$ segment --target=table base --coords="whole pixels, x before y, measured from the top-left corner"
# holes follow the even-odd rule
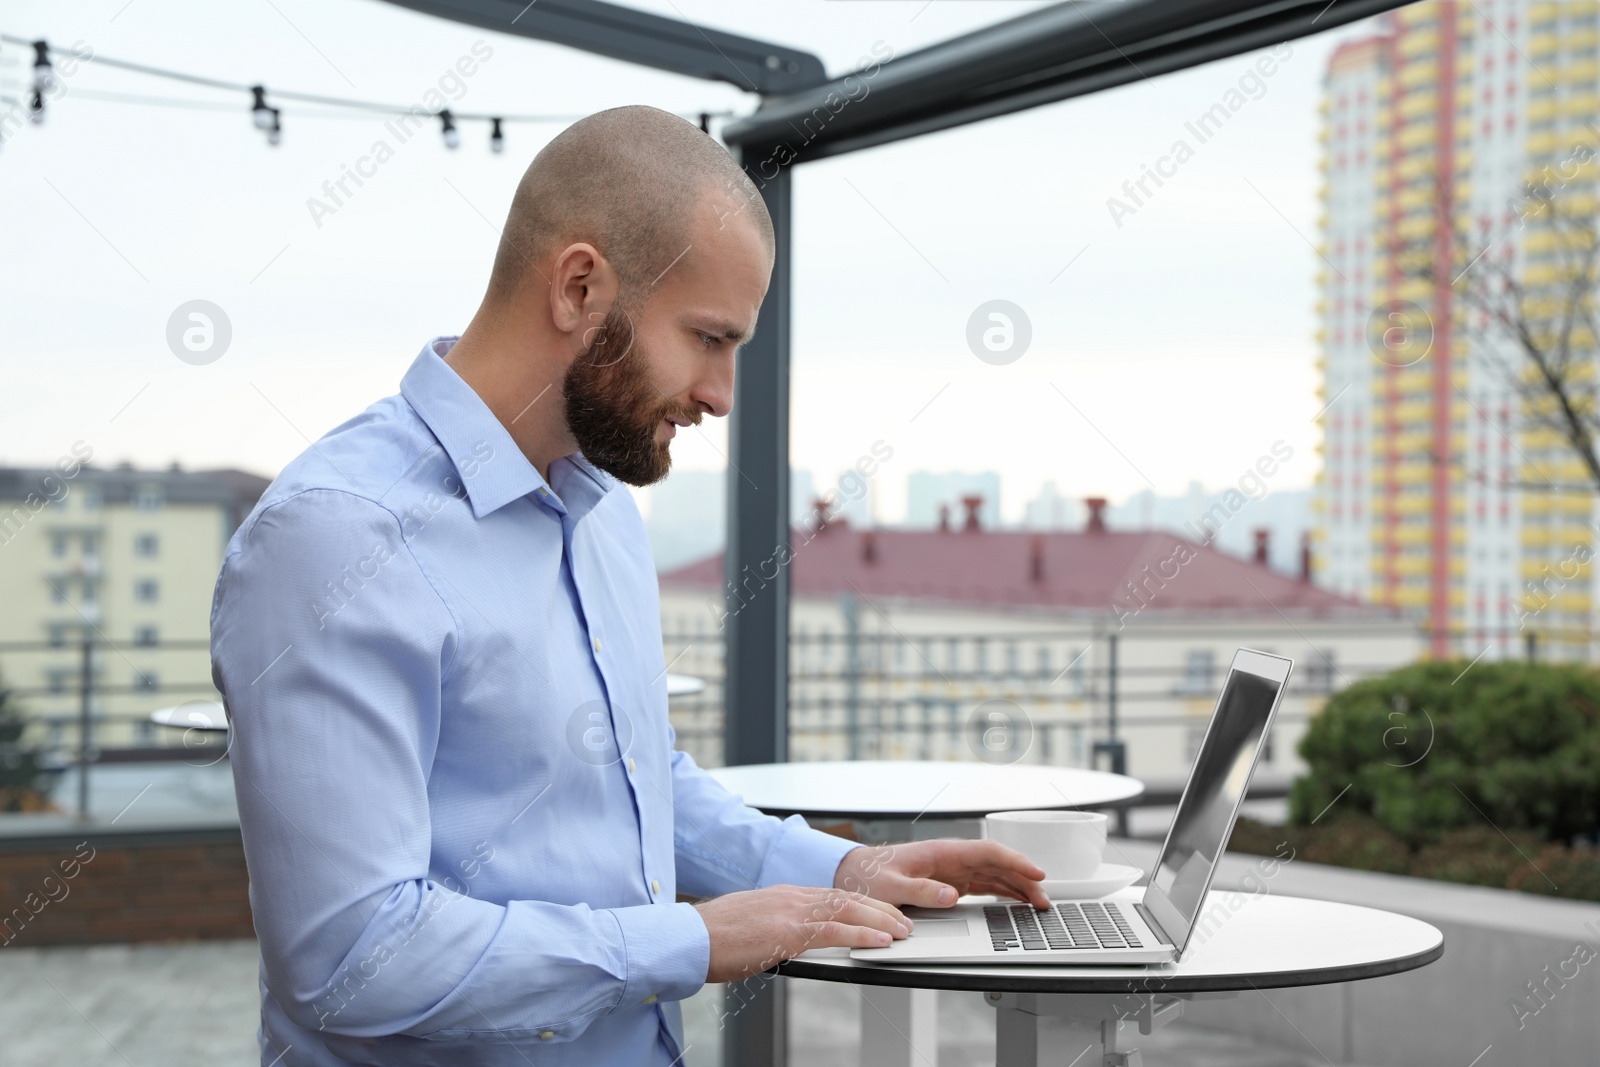
[[[1050,1027],[1050,1037],[1059,1043],[1051,1061],[1075,1067],[1144,1067],[1137,1036],[1150,1036],[1155,1029],[1181,1017],[1187,995],[1159,994],[1134,994],[1112,995],[1076,994],[987,993],[986,1000],[996,1011],[996,1067],[1035,1067],[1039,1063],[1041,1018],[1059,1019],[1061,1024]],[[1207,996],[1233,996],[1227,993]]]

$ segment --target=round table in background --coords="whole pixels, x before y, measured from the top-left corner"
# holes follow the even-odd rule
[[[195,700],[176,706],[158,709],[150,713],[149,718],[153,724],[168,727],[219,732],[226,732],[229,727],[223,704],[217,701]]]
[[[818,949],[778,965],[779,973],[795,978],[849,983],[856,986],[980,991],[997,1011],[997,1067],[1032,1067],[1038,1062],[1040,1017],[1059,1017],[1067,1024],[1067,1039],[1056,1046],[1055,1059],[1065,1063],[1100,1044],[1103,1054],[1087,1063],[1140,1063],[1134,1033],[1145,1034],[1181,1015],[1183,1001],[1203,997],[1232,997],[1241,991],[1354,981],[1414,970],[1442,957],[1444,935],[1432,925],[1410,917],[1355,905],[1264,893],[1211,892],[1189,946],[1177,963],[1125,966],[886,964],[853,960],[845,949]],[[1143,887],[1130,887],[1104,898],[1131,906],[1143,896]],[[929,1062],[937,1051],[930,1034],[916,1061]],[[862,1063],[878,1063],[871,1048],[863,1047]],[[937,916],[937,909],[912,909],[912,916]]]
[[[666,677],[668,698],[697,694],[703,691],[706,686],[705,680],[698,677],[680,674],[668,673]]]
[[[1143,783],[1128,776],[1081,769],[1031,765],[944,761],[860,761],[800,762],[723,767],[710,771],[726,788],[742,796],[749,805],[773,815],[799,814],[816,819],[978,819],[993,811],[1108,807],[1137,798],[1143,791]]]
[[[1128,802],[1143,793],[1143,783],[1129,776],[1073,768],[946,761],[822,761],[733,766],[709,771],[721,784],[764,813],[780,816],[799,814],[816,821],[870,820],[909,823],[914,831],[927,820],[943,824],[944,836],[981,833],[981,825],[960,826],[994,811],[1098,808]],[[863,993],[861,1020],[863,1037],[861,1062],[876,1067],[937,1067],[937,988],[904,984]]]

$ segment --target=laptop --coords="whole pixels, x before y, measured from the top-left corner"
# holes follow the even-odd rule
[[[949,908],[904,908],[914,932],[887,948],[852,948],[852,959],[885,963],[1123,964],[1172,962],[1182,957],[1283,695],[1292,666],[1290,659],[1241,648],[1233,659],[1161,851],[1140,901],[1124,899],[1058,900],[1045,912],[1019,901],[961,902]]]

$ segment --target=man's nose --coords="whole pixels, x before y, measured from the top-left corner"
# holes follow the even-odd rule
[[[698,410],[715,417],[724,417],[732,410],[734,381],[734,361],[731,354],[717,361],[691,392],[690,398]]]

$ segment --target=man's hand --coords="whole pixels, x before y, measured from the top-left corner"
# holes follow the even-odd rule
[[[835,887],[898,905],[945,907],[954,904],[960,894],[990,894],[1011,897],[1047,910],[1050,902],[1039,884],[1046,872],[1017,851],[993,841],[942,839],[853,849],[841,861],[834,879]]]
[[[911,924],[894,906],[858,893],[834,889],[777,885],[756,890],[732,893],[694,904],[710,934],[710,963],[706,981],[715,983],[737,980],[768,969],[807,950],[820,947],[883,947],[910,934]]]

